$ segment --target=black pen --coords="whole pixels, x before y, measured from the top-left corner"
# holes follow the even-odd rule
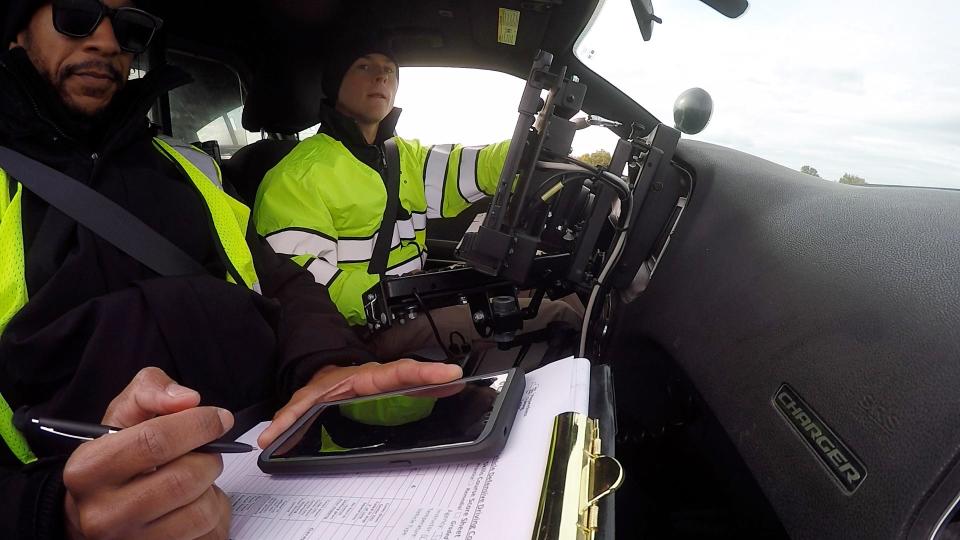
[[[39,429],[45,432],[69,438],[85,441],[93,440],[105,435],[118,432],[121,428],[74,421],[53,419],[40,417],[41,418],[31,418],[30,422],[37,425]],[[245,453],[255,450],[252,446],[244,443],[229,441],[213,441],[197,448],[192,451],[206,453]]]

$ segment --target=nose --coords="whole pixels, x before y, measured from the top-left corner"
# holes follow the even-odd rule
[[[83,45],[84,49],[93,52],[97,52],[104,56],[114,56],[120,54],[121,50],[112,26],[112,20],[108,17],[104,17],[98,26],[91,35],[86,38]]]
[[[382,65],[377,67],[375,76],[378,82],[387,82],[396,77],[396,72],[395,68],[389,65]]]

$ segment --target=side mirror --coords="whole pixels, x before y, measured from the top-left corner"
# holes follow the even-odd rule
[[[707,125],[711,117],[713,106],[713,101],[709,93],[701,88],[690,88],[680,94],[674,104],[674,119],[676,129],[687,134],[696,134],[701,132]]]

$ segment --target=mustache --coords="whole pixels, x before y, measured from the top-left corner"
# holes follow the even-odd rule
[[[122,75],[116,67],[107,62],[99,60],[90,60],[79,63],[67,65],[61,71],[61,80],[65,79],[70,76],[87,71],[95,71],[107,74],[110,79],[117,83],[122,82]]]

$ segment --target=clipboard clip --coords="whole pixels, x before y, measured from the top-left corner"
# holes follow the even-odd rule
[[[603,455],[598,421],[579,413],[569,412],[556,417],[538,513],[533,535],[533,540],[594,540],[599,524],[599,503],[622,484],[624,476],[623,468],[615,458]]]

